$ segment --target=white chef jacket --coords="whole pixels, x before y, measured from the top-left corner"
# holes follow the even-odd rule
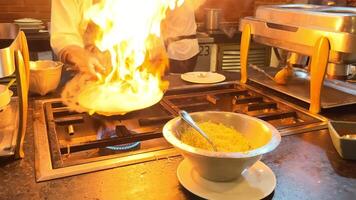
[[[195,35],[196,33],[197,26],[195,21],[195,17],[193,5],[191,5],[190,1],[186,1],[183,5],[174,9],[173,11],[169,11],[166,17],[162,23],[162,35],[165,40],[181,36]],[[169,58],[177,60],[186,60],[198,54],[199,50],[198,39],[184,39],[174,42],[170,43],[167,50],[168,56]]]
[[[50,28],[51,40],[50,38],[52,48],[54,52],[58,55],[61,50],[68,46],[75,45],[84,48],[85,45],[83,40],[86,29],[88,22],[85,22],[83,14],[87,11],[92,4],[92,0],[52,0],[51,17],[51,24]]]
[[[75,45],[84,48],[86,43],[83,40],[88,22],[84,20],[84,14],[94,2],[91,0],[52,0],[51,23],[50,31],[51,35],[51,44],[52,48],[57,55],[61,50],[70,45]],[[194,10],[189,3],[185,3],[180,7],[179,7],[174,10],[169,12],[166,18],[162,23],[162,33],[163,39],[179,36],[196,34],[196,25],[195,21]],[[177,60],[185,60],[191,58],[199,52],[199,48],[197,39],[186,39],[173,42],[168,46],[167,52],[169,58]]]

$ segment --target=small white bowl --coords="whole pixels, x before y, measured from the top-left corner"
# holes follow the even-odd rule
[[[0,110],[1,110],[10,103],[11,97],[13,94],[14,93],[10,90],[8,88],[6,85],[0,85]]]
[[[39,94],[43,96],[57,88],[60,81],[63,63],[47,60],[42,60],[38,61],[31,61],[30,64],[30,86],[29,90],[34,93]]]

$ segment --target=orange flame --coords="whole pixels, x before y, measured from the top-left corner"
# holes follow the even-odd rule
[[[161,77],[168,62],[164,49],[163,41],[160,37],[160,23],[165,18],[167,9],[172,9],[183,4],[184,0],[102,0],[101,2],[92,6],[85,15],[85,19],[94,23],[97,27],[95,41],[95,46],[102,52],[110,53],[110,61],[111,66],[105,66],[110,70],[103,74],[97,73],[98,80],[89,84],[85,83],[84,89],[81,89],[75,100],[80,106],[86,108],[87,112],[92,113],[96,112],[104,115],[121,114],[150,106],[160,101],[163,96],[163,90],[167,88],[168,84],[162,81]]]
[[[142,79],[148,79],[153,78],[146,72],[149,67],[145,65],[150,64],[144,61],[148,59],[154,59],[152,54],[158,53],[157,46],[161,46],[160,33],[160,22],[164,19],[168,8],[172,9],[182,4],[185,0],[129,0],[105,0],[98,4],[94,5],[86,14],[86,18],[94,22],[100,28],[98,36],[95,42],[96,46],[103,52],[110,51],[112,68],[110,73],[105,77],[101,77],[98,73],[98,78],[103,79],[105,83],[116,81],[131,79],[137,81],[147,81]]]

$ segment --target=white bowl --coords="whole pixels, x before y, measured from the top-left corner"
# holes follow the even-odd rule
[[[0,85],[0,110],[6,106],[10,103],[11,97],[13,94],[13,92],[12,91],[8,89],[6,85]]]
[[[246,152],[215,152],[202,149],[191,146],[184,143],[180,140],[180,134],[189,127],[179,116],[169,121],[163,128],[163,134],[166,140],[182,152],[183,156],[191,162],[195,169],[202,177],[212,181],[230,181],[239,177],[244,171],[250,167],[261,158],[263,154],[270,152],[278,146],[281,140],[281,136],[277,129],[268,123],[259,119],[242,114],[233,113],[231,112],[207,111],[203,112],[190,113],[193,119],[198,122],[209,121],[217,123],[221,123],[227,126],[231,126],[247,138],[247,139],[258,143],[260,147]]]
[[[39,61],[31,61],[30,64],[30,86],[29,88],[30,92],[36,93],[41,95],[45,95],[49,92],[53,91],[57,88],[60,81],[63,63],[47,60],[41,60]]]

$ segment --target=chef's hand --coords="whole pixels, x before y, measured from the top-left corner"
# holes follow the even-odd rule
[[[60,60],[65,63],[67,63],[73,65],[75,69],[85,73],[88,73],[98,78],[101,74],[105,72],[105,67],[101,64],[99,60],[95,55],[81,47],[72,45],[74,46],[69,46],[63,49],[59,54]]]

